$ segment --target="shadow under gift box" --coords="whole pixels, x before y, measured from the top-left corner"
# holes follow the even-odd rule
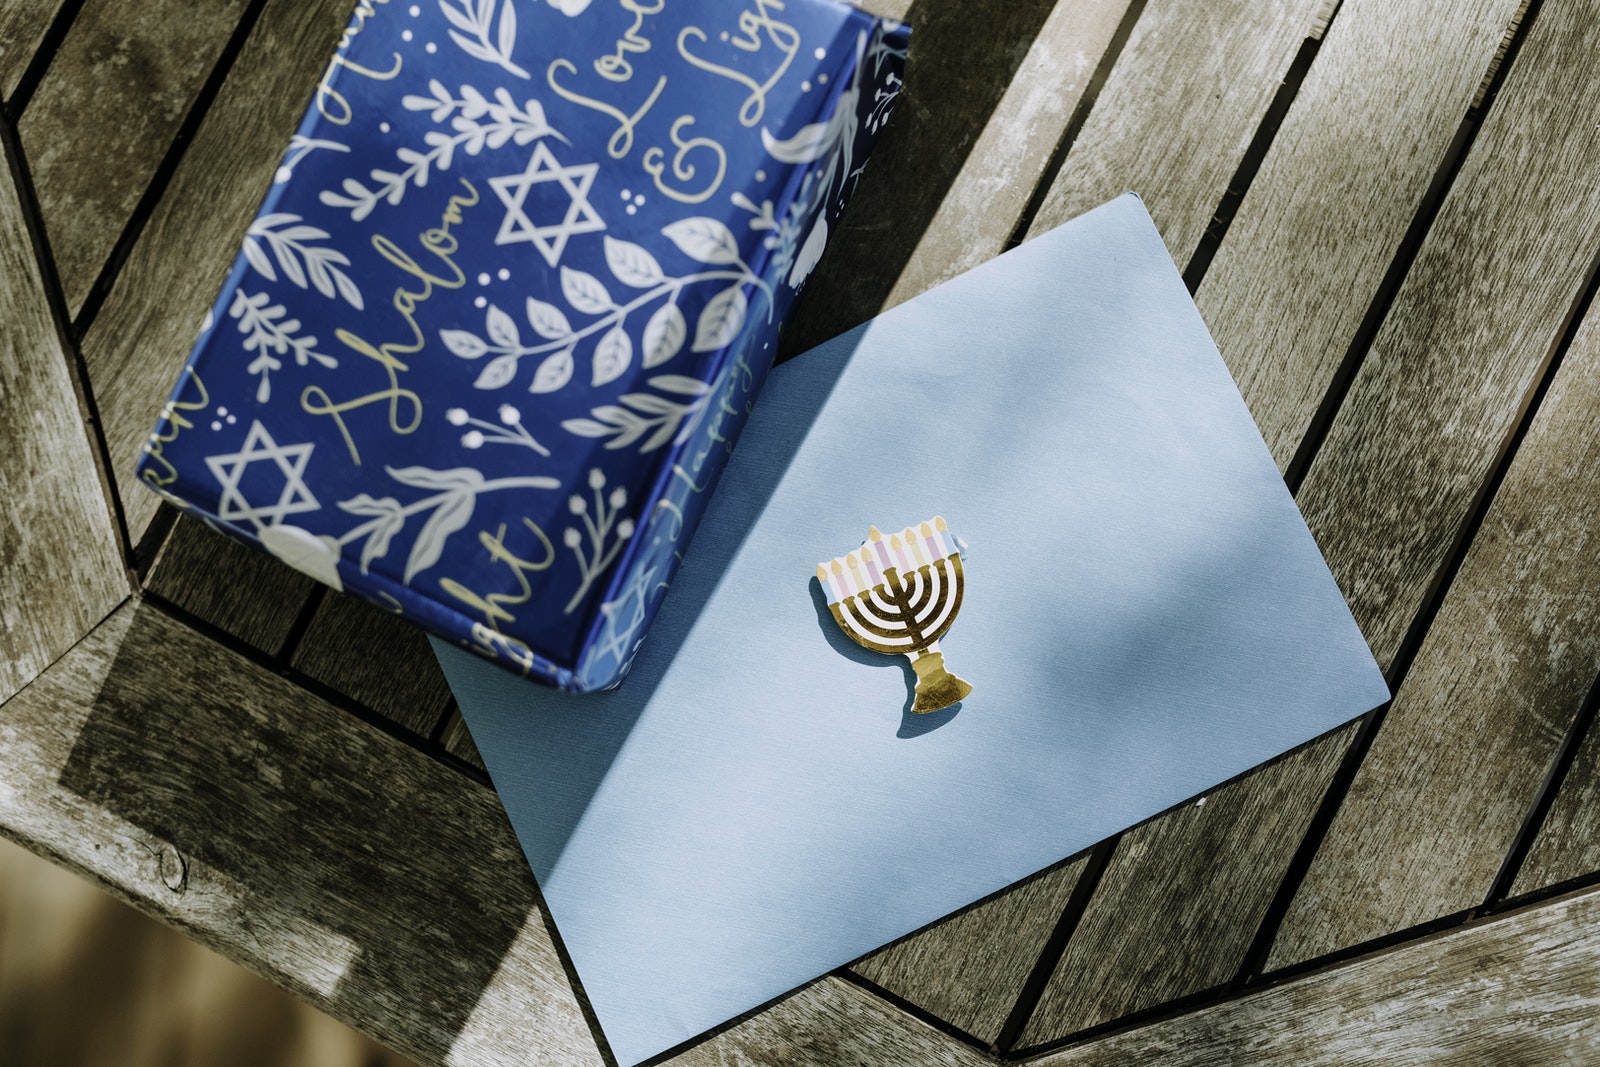
[[[779,326],[817,262],[899,92],[909,29],[833,1],[579,0],[521,8],[506,0],[434,0],[418,5],[362,0],[138,462],[137,475],[148,487],[221,530],[516,671],[579,692],[621,680],[657,608],[776,353]]]

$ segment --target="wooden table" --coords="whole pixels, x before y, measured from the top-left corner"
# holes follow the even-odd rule
[[[917,26],[905,97],[788,340],[795,352],[1130,187],[1142,193],[1398,696],[1389,706],[766,1008],[675,1056],[674,1063],[964,1064],[1037,1056],[1047,1065],[1600,1061],[1600,587],[1600,308],[1592,308],[1600,245],[1600,1],[1564,0],[875,0]],[[0,632],[0,829],[426,1064],[594,1064],[608,1061],[492,788],[420,634],[179,518],[130,481],[131,464],[350,9],[351,0],[4,0],[0,19]]]

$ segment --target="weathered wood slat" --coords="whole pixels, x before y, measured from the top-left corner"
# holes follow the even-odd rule
[[[9,101],[24,73],[33,60],[63,0],[8,0],[0,6],[0,100]]]
[[[202,522],[181,515],[169,535],[145,580],[145,589],[272,657],[280,654],[308,596],[319,587],[315,581],[265,554],[206,528]]]
[[[178,0],[151,0],[134,6],[114,0],[89,0],[81,10],[20,122],[19,130],[38,194],[46,231],[71,315],[77,313],[246,6],[245,0],[219,0],[197,5]]]
[[[1315,26],[1325,3],[1320,0],[1276,0],[1272,4],[1241,0],[1153,0],[1143,10],[1123,52],[1097,98],[1029,228],[1032,237],[1128,190],[1139,192],[1179,266],[1185,265],[1198,245],[1296,53]]]
[[[1348,726],[1231,785],[1124,834],[1101,881],[1020,1038],[1019,1047],[1032,1047],[1232,980],[1336,768],[1355,732]]]
[[[1518,895],[1535,891],[1569,879],[1588,875],[1600,869],[1600,733],[1592,728],[1579,747],[1568,773],[1513,883],[1511,894]]]
[[[1138,1064],[1142,1067],[1214,1067],[1219,1064],[1293,1064],[1297,1067],[1348,1067],[1353,1064],[1588,1064],[1600,1057],[1600,891],[1591,891],[1457,932],[1411,944],[1223,1004],[1085,1044],[1038,1061],[1041,1067],[1085,1067]]]
[[[0,799],[0,829],[424,1064],[444,1063],[457,1043],[487,1051],[471,1064],[599,1064],[592,1037],[544,926],[533,880],[495,794],[187,629],[146,604],[127,604],[0,710],[0,752],[8,771]]]
[[[0,154],[0,452],[6,459],[0,466],[0,702],[5,701],[108,614],[131,591],[111,513],[44,289],[16,187],[4,154]]]
[[[133,544],[139,543],[155,513],[159,499],[134,483],[130,471],[194,340],[194,336],[227,271],[350,12],[350,0],[269,0],[82,343]]]
[[[989,1045],[995,1043],[1087,865],[1086,856],[1017,886],[978,907],[958,915],[858,962],[852,969],[861,976]]]
[[[1131,0],[1058,0],[949,188],[882,307],[894,306],[1000,254],[1011,236],[1131,4]],[[981,27],[981,16],[973,16],[969,26]]]
[[[1594,116],[1600,109],[1600,79],[1587,51],[1600,37],[1600,13],[1586,5],[1560,0],[1542,6],[1505,84],[1368,353],[1297,498],[1381,664],[1390,664],[1569,316],[1600,246],[1600,187],[1593,181],[1600,159]]]
[[[829,976],[721,1034],[666,1062],[676,1067],[872,1067],[897,1063],[919,1067],[983,1067],[994,1062],[967,1046],[918,1021],[842,979]]]
[[[346,695],[416,735],[428,737],[450,705],[451,693],[422,629],[350,595],[327,594],[292,658],[292,667]]]
[[[966,240],[963,233],[931,231],[942,201],[967,164],[982,174],[995,164],[973,154],[1030,46],[1055,5],[1055,0],[917,0],[908,12],[914,28],[904,90],[896,104],[890,127],[875,149],[864,178],[803,299],[784,329],[783,355],[799,353],[874,316],[884,304],[907,262],[918,252],[920,242],[937,246],[930,254],[947,255]],[[1036,175],[1020,174],[1011,197],[1026,200]],[[1008,234],[1015,218],[999,205],[992,225]],[[1071,95],[1072,89],[1039,89],[1042,96]]]
[[[1196,297],[1282,466],[1293,456],[1310,416],[1277,419],[1286,404],[1317,403],[1350,342],[1501,38],[1511,4],[1392,5],[1346,0],[1263,162]],[[1218,791],[1208,808],[1183,810],[1156,848],[1133,864],[1120,849],[1023,1037],[1023,1044],[1040,1044],[1225,982],[1239,966],[1351,736],[1349,729],[1319,742],[1292,774],[1250,777]],[[1253,839],[1218,849],[1243,809],[1260,822]],[[1360,201],[1363,212],[1340,211],[1339,205]]]
[[[1600,311],[1591,311],[1552,382],[1410,672],[1299,891],[1273,947],[1271,965],[1291,964],[1484,902],[1565,734],[1600,669],[1600,436],[1594,429],[1600,406]],[[1571,34],[1575,46],[1584,47],[1582,34],[1556,7],[1546,6],[1533,32]],[[1586,47],[1600,47],[1600,19],[1594,20]],[[1536,37],[1522,58],[1538,58]],[[1600,86],[1588,98],[1600,104]]]
[[[1345,0],[1196,294],[1195,298],[1277,462],[1285,470],[1296,452],[1394,258],[1518,5],[1518,0],[1457,0],[1425,4],[1396,4],[1378,0]]]

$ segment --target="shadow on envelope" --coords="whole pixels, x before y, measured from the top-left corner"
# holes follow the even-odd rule
[[[760,456],[765,466],[761,477],[743,479],[734,491],[718,490],[711,506],[717,521],[702,524],[693,534],[685,554],[696,563],[680,570],[627,677],[618,688],[596,694],[564,694],[558,709],[529,708],[527,682],[501,670],[485,670],[478,656],[435,637],[430,639],[455,694],[473,707],[469,728],[481,753],[508,742],[495,737],[503,729],[514,733],[527,715],[562,714],[565,744],[560,751],[546,749],[532,753],[511,773],[517,780],[540,784],[540,819],[520,822],[515,827],[538,880],[548,879],[616,757],[745,540],[823,408],[867,327],[863,325],[805,356],[808,373],[783,407],[762,407],[763,434],[771,440]],[[858,647],[840,634],[816,590],[830,645],[853,660],[879,668],[903,665],[908,692],[916,679],[904,657],[884,657]],[[912,737],[950,721],[956,709],[932,716],[911,716],[908,695],[902,736]],[[496,786],[503,792],[515,785],[496,767]],[[937,719],[918,729],[911,719]]]

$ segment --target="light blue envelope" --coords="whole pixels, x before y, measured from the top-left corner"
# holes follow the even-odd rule
[[[1131,194],[1105,205],[774,370],[631,674],[616,691],[575,697],[520,680],[466,652],[436,642],[439,656],[607,1038],[624,1067],[669,1048],[1364,713],[1389,698],[1384,681],[1140,200]],[[949,668],[976,687],[955,710],[912,716],[907,660],[864,651],[843,638],[815,580],[816,564],[858,547],[871,525],[894,531],[938,513],[966,543],[964,606],[941,645]]]

